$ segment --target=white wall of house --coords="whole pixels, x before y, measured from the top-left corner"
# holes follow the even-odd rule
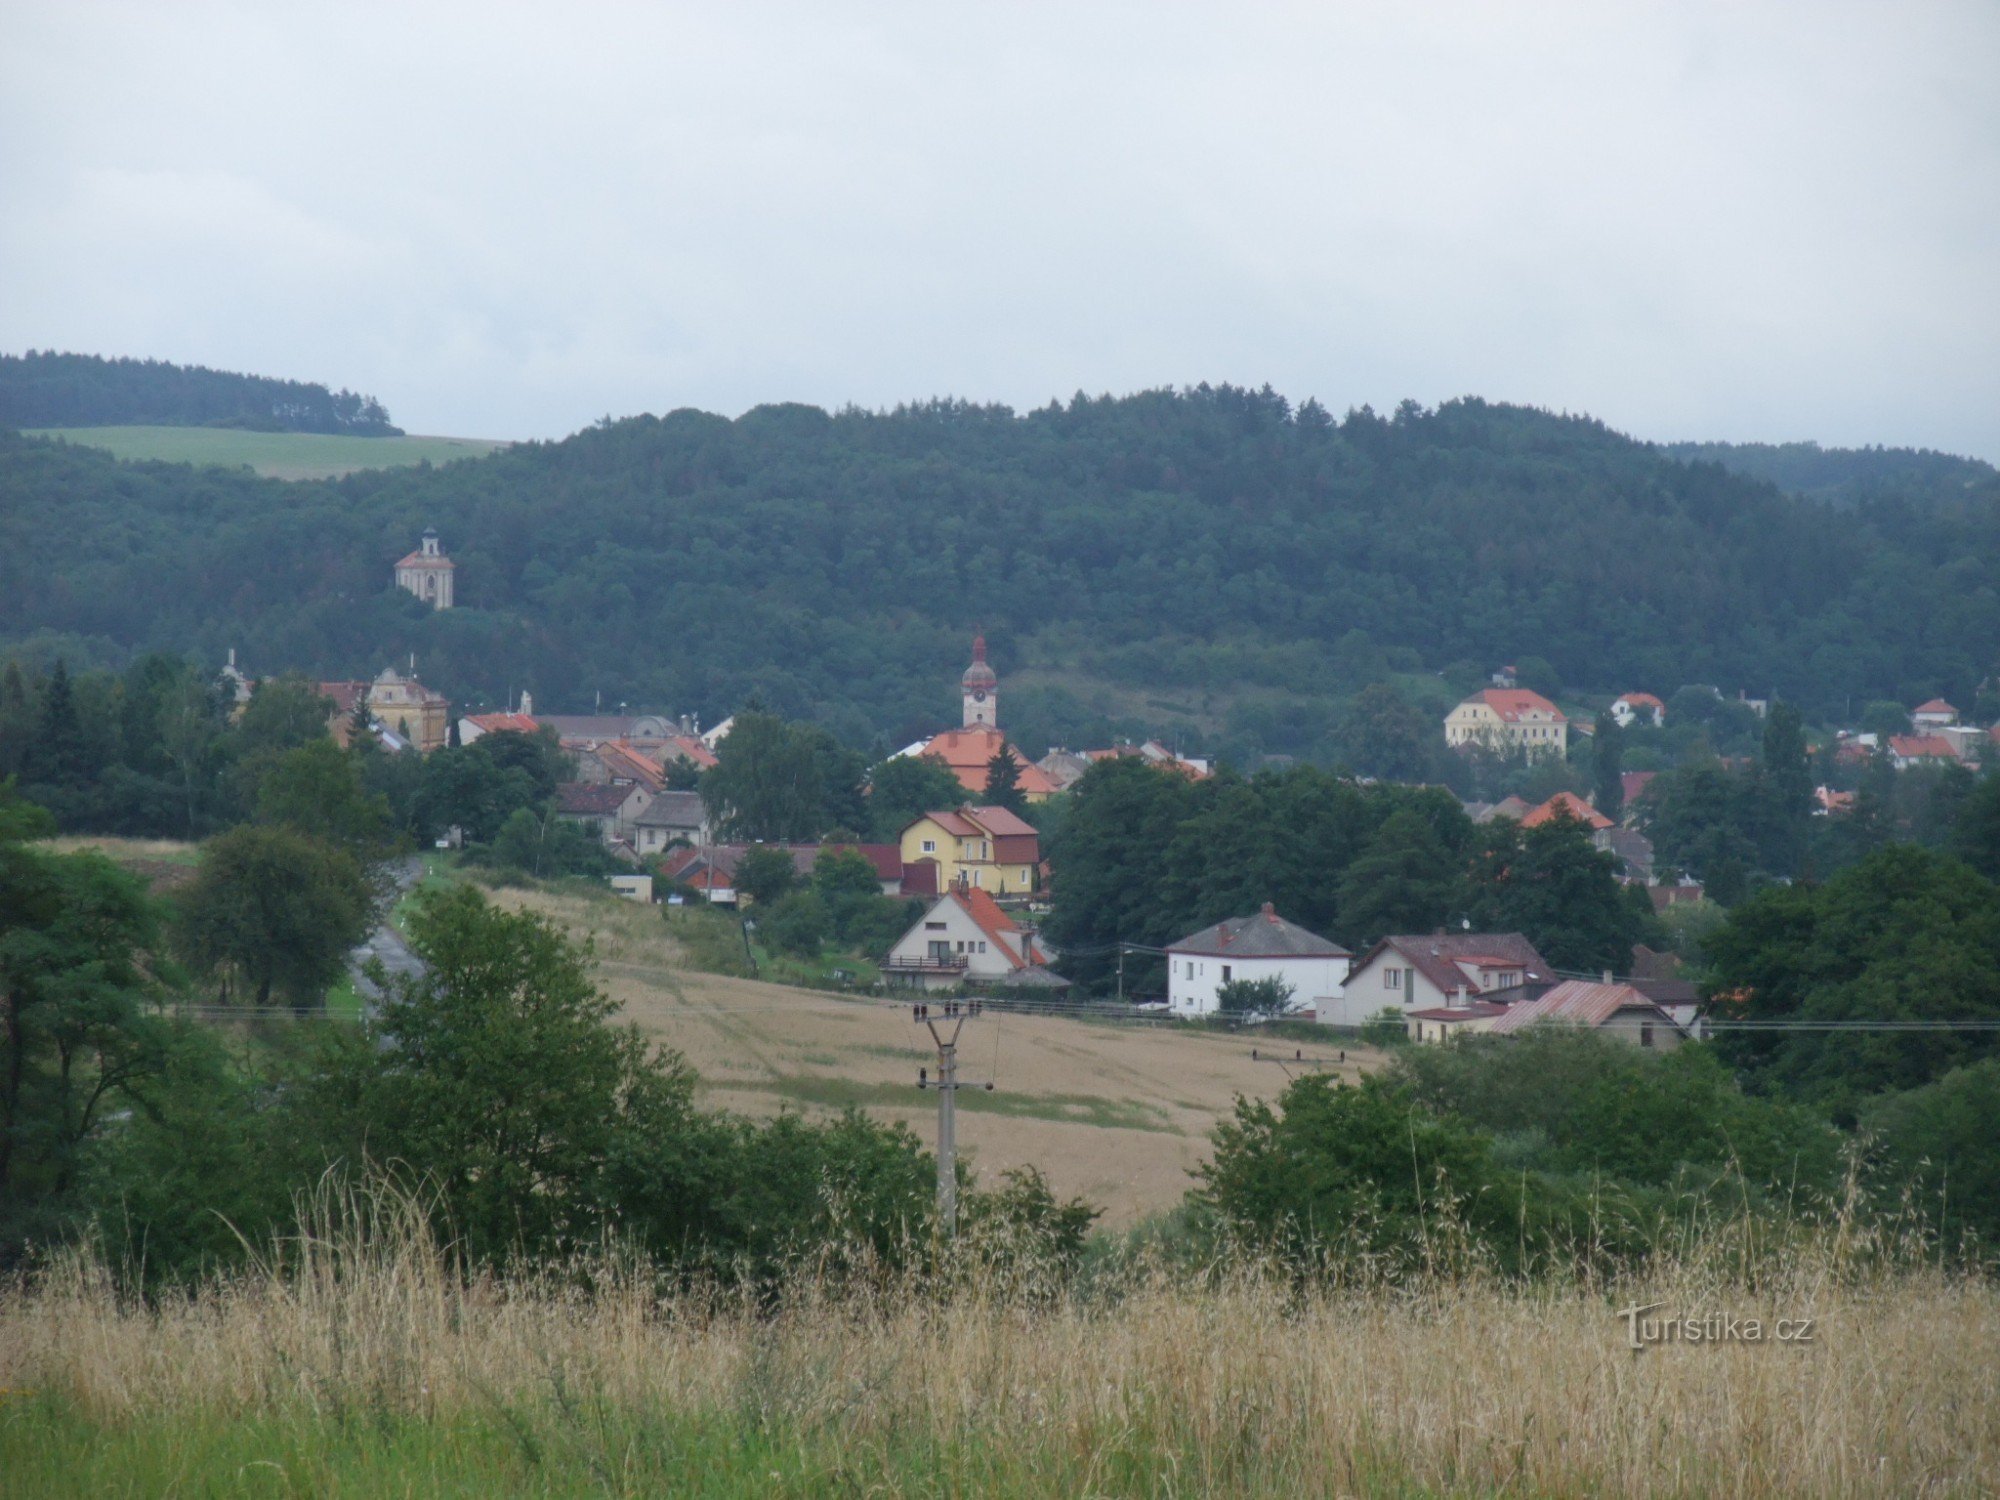
[[[913,961],[937,955],[966,961],[964,971],[925,976],[923,988],[950,988],[962,982],[1005,978],[1018,966],[1014,951],[984,931],[954,899],[940,897],[889,951],[890,965],[884,970],[885,977],[895,979],[894,960]]]
[[[1279,978],[1291,987],[1293,1009],[1317,1008],[1338,1001],[1351,959],[1345,956],[1301,957],[1230,957],[1169,951],[1169,1014],[1190,1017],[1214,1014],[1218,1009],[1217,992],[1222,983]]]
[[[1402,955],[1390,947],[1350,975],[1336,1004],[1319,1008],[1317,1018],[1321,1023],[1353,1027],[1360,1027],[1387,1008],[1404,1012],[1445,1007],[1453,996],[1440,989]],[[1466,980],[1469,995],[1475,999],[1492,987],[1480,984],[1476,967]],[[1513,983],[1519,983],[1519,970],[1513,970]]]

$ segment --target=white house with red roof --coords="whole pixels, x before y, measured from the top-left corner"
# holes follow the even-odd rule
[[[976,887],[958,885],[937,898],[881,961],[882,977],[891,985],[929,990],[952,989],[964,984],[1022,985],[1055,990],[1067,989],[1069,983],[1048,970],[1049,952],[1034,934],[1023,929],[988,893]]]
[[[1560,708],[1534,690],[1518,688],[1487,688],[1460,702],[1445,719],[1446,744],[1454,748],[1472,745],[1503,753],[1520,752],[1531,758],[1566,755],[1569,722]]]
[[[1289,987],[1291,1008],[1321,1012],[1339,1004],[1352,958],[1351,951],[1279,916],[1267,901],[1258,913],[1214,924],[1167,946],[1169,1013],[1181,1017],[1205,1016],[1219,1011],[1218,991],[1224,984],[1276,979]]]
[[[1958,710],[1943,698],[1934,698],[1914,708],[1912,715],[1912,721],[1915,731],[1920,735],[1930,731],[1955,725],[1958,720]]]
[[[394,578],[396,586],[431,604],[435,610],[449,609],[453,606],[455,563],[441,552],[438,536],[434,529],[425,529],[418,548],[395,563]]]
[[[1523,934],[1462,932],[1424,935],[1393,935],[1382,938],[1355,963],[1338,1003],[1321,1009],[1317,1018],[1325,1023],[1359,1027],[1387,1010],[1400,1011],[1407,1020],[1413,1014],[1472,1002],[1507,1003],[1544,993],[1556,980],[1554,969]]]
[[[1608,711],[1621,728],[1630,727],[1635,721],[1644,720],[1653,727],[1663,726],[1666,714],[1665,702],[1653,694],[1641,692],[1623,694],[1612,702]]]

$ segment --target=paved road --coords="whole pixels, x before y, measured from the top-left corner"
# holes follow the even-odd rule
[[[357,992],[362,1002],[364,1018],[372,1020],[382,997],[380,990],[363,970],[369,959],[378,959],[389,976],[413,976],[422,972],[422,961],[413,953],[385,914],[384,920],[363,944],[353,950],[350,961]],[[424,868],[421,858],[413,855],[399,864],[394,873],[395,891],[390,900],[390,907],[422,879]]]

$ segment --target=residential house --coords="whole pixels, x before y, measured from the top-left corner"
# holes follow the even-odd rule
[[[702,799],[698,792],[662,790],[652,796],[650,802],[630,823],[634,851],[643,857],[657,856],[678,843],[698,849],[711,842],[711,829]]]
[[[1959,763],[1960,757],[1952,739],[1940,733],[1906,735],[1897,735],[1889,737],[1889,752],[1892,764],[1899,771],[1922,765],[1940,766]]]
[[[1628,728],[1640,720],[1652,728],[1664,725],[1666,710],[1663,700],[1649,693],[1635,692],[1622,695],[1611,703],[1609,711],[1620,728]]]
[[[1651,1050],[1673,1050],[1686,1038],[1683,1030],[1668,1011],[1632,985],[1611,982],[1608,976],[1603,982],[1569,980],[1554,987],[1540,998],[1509,1007],[1506,1013],[1494,1020],[1489,1030],[1496,1035],[1513,1035],[1539,1023],[1583,1026]]]
[[[935,900],[887,954],[880,965],[884,980],[893,986],[932,990],[952,989],[965,984],[1017,985],[1055,991],[1067,990],[1068,982],[1048,970],[1049,952],[1033,933],[1024,929],[981,888],[956,884]]]
[[[1553,969],[1523,933],[1462,932],[1389,936],[1379,940],[1353,967],[1337,1005],[1320,1009],[1319,1021],[1357,1028],[1387,1009],[1410,1013],[1440,1008],[1469,999],[1509,1002],[1540,993],[1557,981]]]
[[[1521,819],[1523,828],[1534,828],[1563,816],[1582,823],[1594,833],[1613,827],[1612,820],[1599,813],[1580,797],[1568,791],[1561,791],[1527,812]]]
[[[929,812],[905,827],[899,839],[900,855],[905,866],[926,860],[936,863],[939,888],[963,883],[995,894],[1022,895],[1037,889],[1040,860],[1039,837],[1035,829],[1007,808],[966,806],[956,810]]]
[[[1685,878],[1674,884],[1649,884],[1646,888],[1648,896],[1656,914],[1663,913],[1674,905],[1697,903],[1704,899],[1704,888],[1701,883]]]
[[[1692,981],[1680,977],[1676,973],[1651,977],[1632,976],[1628,983],[1667,1012],[1687,1036],[1697,1036],[1702,1000],[1698,988]]]
[[[1619,876],[1628,883],[1650,884],[1654,871],[1654,848],[1649,838],[1637,829],[1620,826],[1613,826],[1595,831],[1591,839],[1596,848],[1612,853],[1619,862]]]
[[[698,888],[712,903],[727,904],[735,902],[734,873],[740,860],[753,849],[773,849],[787,854],[800,881],[810,879],[822,853],[855,852],[873,865],[884,895],[905,898],[926,898],[938,895],[935,860],[904,864],[897,846],[866,844],[759,844],[731,843],[666,849],[662,840],[661,872],[669,879]],[[694,793],[663,793],[657,799],[690,796]],[[647,820],[644,814],[638,821],[642,833]]]
[[[1472,816],[1476,823],[1488,823],[1497,819],[1510,818],[1519,823],[1534,809],[1522,798],[1511,794],[1498,803],[1484,807],[1482,811]]]
[[[1167,946],[1170,1013],[1177,1016],[1209,1015],[1219,1010],[1218,990],[1227,983],[1277,979],[1290,988],[1290,1008],[1320,1013],[1339,1005],[1352,959],[1351,951],[1283,918],[1266,902],[1257,914],[1226,919]]]
[[[572,753],[578,780],[599,784],[639,783],[654,792],[665,791],[666,773],[662,765],[623,740],[608,740]]]
[[[1628,817],[1632,815],[1637,805],[1659,773],[1655,771],[1626,771],[1621,773],[1621,787],[1624,805]]]
[[[647,787],[631,783],[594,783],[572,782],[559,784],[556,789],[555,813],[558,818],[591,828],[605,844],[633,848],[633,823],[651,803],[654,794]]]
[[[458,724],[460,745],[469,745],[488,734],[509,732],[533,735],[539,728],[536,719],[524,713],[508,712],[460,717]]]
[[[1954,725],[1958,722],[1958,712],[1953,705],[1941,698],[1934,698],[1916,707],[1912,714],[1913,727],[1918,734]]]
[[[1413,1041],[1429,1044],[1442,1044],[1459,1035],[1476,1034],[1490,1031],[1494,1022],[1509,1009],[1507,1003],[1473,999],[1468,990],[1459,990],[1445,1006],[1407,1012],[1404,1017],[1406,1033]]]

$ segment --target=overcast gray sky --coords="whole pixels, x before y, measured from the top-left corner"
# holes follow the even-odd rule
[[[2000,3],[1870,3],[1110,4],[241,4],[4,1],[0,6],[0,346],[146,355],[366,389],[412,431],[495,437],[559,436],[599,417],[691,405],[732,414],[768,400],[874,405],[944,394],[1032,407],[1054,396],[1211,381],[1264,384],[1341,409],[1468,394],[1590,412],[1635,435],[1928,445],[2000,461]]]

